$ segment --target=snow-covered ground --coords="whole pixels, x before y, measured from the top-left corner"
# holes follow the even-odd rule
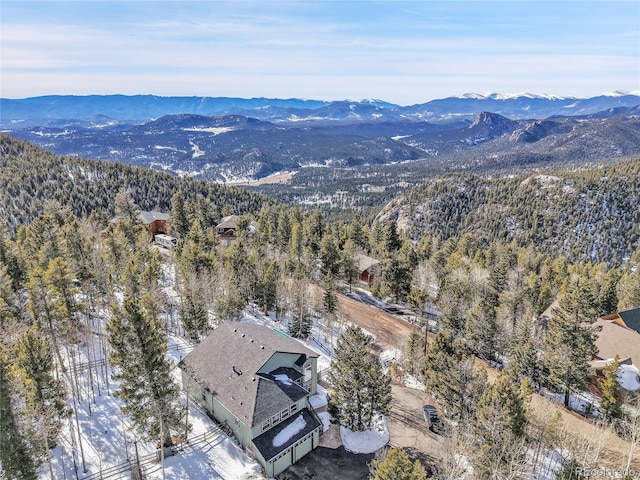
[[[354,432],[343,426],[340,426],[340,433],[343,445],[346,450],[353,453],[372,453],[388,444],[389,440],[389,433],[385,417],[378,414],[374,421],[373,427],[362,432]]]
[[[43,465],[39,472],[39,479],[67,479],[130,478],[130,468],[139,462],[145,477],[150,480],[163,478],[163,467],[156,457],[155,442],[145,442],[140,440],[120,410],[121,402],[113,395],[119,385],[111,377],[111,367],[102,357],[96,361],[100,368],[91,374],[86,367],[91,344],[89,343],[69,360],[68,365],[77,365],[79,389],[74,401],[69,406],[77,413],[78,423],[73,414],[63,428],[58,445],[51,452],[51,474],[48,464]],[[164,477],[169,479],[198,478],[223,479],[253,479],[262,478],[260,466],[246,455],[234,441],[216,427],[208,417],[193,402],[189,402],[188,422],[192,425],[192,430],[185,439],[189,442],[178,446],[174,455],[166,458],[164,464]],[[176,363],[193,347],[179,337],[169,337],[168,357]],[[179,382],[179,369],[175,368],[173,372]],[[187,402],[183,394],[180,399],[182,403]]]
[[[181,393],[180,400],[183,404],[188,403],[188,421],[193,428],[174,449],[174,454],[165,458],[163,463],[157,459],[156,442],[145,442],[140,439],[121,411],[122,402],[113,395],[120,385],[112,379],[112,371],[108,361],[109,347],[103,332],[109,316],[109,309],[96,310],[91,318],[90,333],[82,345],[65,353],[65,363],[68,367],[64,380],[71,392],[71,376],[77,374],[78,391],[70,398],[68,406],[74,413],[64,425],[57,446],[51,450],[51,464],[46,463],[39,469],[39,479],[129,479],[137,462],[146,479],[221,479],[230,480],[263,478],[260,465],[246,455],[234,440],[218,429],[201,409]],[[336,339],[347,325],[339,323],[329,325],[322,319],[315,318],[311,335],[301,343],[318,353],[318,371],[324,374],[329,368]],[[385,418],[380,416],[371,430],[355,433],[342,428],[343,443],[349,451],[362,453],[375,451],[388,443],[389,435]],[[180,385],[180,372],[177,363],[194,348],[193,344],[173,332],[168,337],[168,357],[174,364],[173,372],[176,382]],[[240,321],[266,325],[287,332],[289,321],[286,317],[276,321],[273,315],[264,315],[254,308],[248,308]],[[163,264],[164,290],[170,305],[178,306],[180,297],[174,285],[175,271],[173,265]],[[327,405],[326,389],[319,385],[317,394],[309,398],[313,409],[321,409]],[[330,427],[329,413],[322,411],[319,415],[325,431]],[[175,326],[175,310],[164,319],[167,324]],[[399,352],[386,352],[389,360]]]
[[[620,366],[617,377],[618,377],[618,381],[623,388],[629,391],[636,392],[640,390],[640,380],[639,371],[637,367],[633,365],[628,365],[624,364]]]
[[[588,392],[581,392],[570,394],[569,401],[569,407],[573,410],[595,418],[600,418],[601,414],[599,410],[600,404],[600,399],[596,396]],[[560,404],[564,404],[564,392],[552,392],[542,387],[540,394]]]

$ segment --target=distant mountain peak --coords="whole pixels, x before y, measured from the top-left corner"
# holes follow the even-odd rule
[[[618,97],[622,96],[633,95],[640,96],[640,90],[632,91],[619,90],[615,90],[615,91],[606,92],[601,96],[612,97]]]
[[[553,100],[564,100],[568,98],[575,98],[573,97],[565,97],[552,94],[543,93],[541,94],[535,94],[527,92],[519,93],[507,93],[487,92],[483,94],[473,93],[466,93],[460,96],[450,98],[474,99],[481,100],[510,100],[522,98]]]

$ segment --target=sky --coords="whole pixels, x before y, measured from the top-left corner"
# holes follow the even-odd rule
[[[405,106],[466,93],[528,93],[588,97],[618,90],[640,91],[640,1],[555,0],[551,1],[375,1],[371,0],[225,1],[113,1],[1,0],[0,5],[0,96],[7,99],[59,94],[79,95],[100,94],[301,98],[324,100],[379,99]]]

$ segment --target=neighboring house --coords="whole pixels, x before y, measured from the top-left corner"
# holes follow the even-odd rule
[[[628,390],[635,391],[640,390],[640,379],[637,372],[640,368],[640,333],[632,329],[622,325],[616,321],[618,317],[614,314],[600,318],[594,323],[599,330],[595,344],[599,352],[590,364],[597,374],[601,373],[602,369],[618,355],[624,375],[619,376],[622,386]]]
[[[220,222],[216,227],[216,233],[218,234],[220,241],[222,247],[227,247],[233,244],[237,239],[236,230],[237,232],[237,223],[238,215],[231,215],[222,218]],[[253,220],[249,225],[248,232],[251,233],[257,231],[257,223]]]
[[[381,274],[381,270],[382,270],[380,261],[363,254],[356,254],[356,260],[358,263],[358,271],[359,281],[367,285],[371,286],[374,282]]]
[[[284,470],[318,446],[322,425],[307,399],[317,391],[317,354],[289,336],[265,326],[232,322],[220,325],[199,345],[180,362],[184,387],[197,402],[218,422],[230,430],[244,449],[263,466],[268,477],[273,477]]]
[[[170,215],[165,213],[154,211],[140,211],[139,215],[141,220],[147,227],[151,235],[162,234],[169,234],[170,230],[169,223]]]
[[[622,312],[618,312],[617,315],[612,318],[615,322],[623,326],[631,329],[640,334],[640,307],[635,309],[627,310]]]

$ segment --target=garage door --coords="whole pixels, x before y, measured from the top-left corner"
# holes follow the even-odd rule
[[[274,476],[280,473],[289,467],[293,463],[292,458],[292,447],[274,461],[274,469],[273,474]]]
[[[294,457],[296,462],[301,458],[312,450],[312,443],[313,437],[311,436],[305,441],[300,444],[295,446],[295,453]]]

